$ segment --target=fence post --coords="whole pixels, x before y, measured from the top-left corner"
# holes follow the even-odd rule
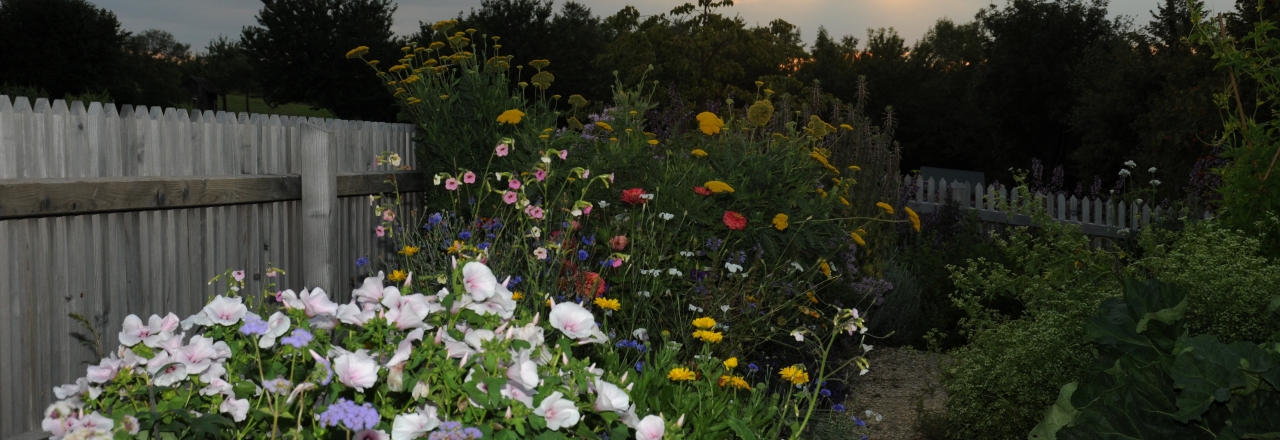
[[[335,151],[336,145],[333,132],[310,122],[302,122],[301,133],[302,235],[303,280],[305,285],[311,288],[321,287],[331,290],[336,287],[333,283],[334,268],[330,257],[335,237],[337,192]]]

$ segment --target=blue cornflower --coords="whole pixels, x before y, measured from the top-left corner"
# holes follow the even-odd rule
[[[600,265],[603,267],[608,267],[612,265],[612,258],[607,258],[607,259],[600,261]]]
[[[588,252],[585,250],[579,250],[578,252],[578,256],[581,261],[585,261],[589,256]]]
[[[825,389],[825,388],[820,390],[819,394],[823,397],[830,397],[832,392],[828,389]]]
[[[754,363],[749,363],[747,367],[748,367],[749,370],[753,372],[757,372],[760,368]]]
[[[865,421],[859,418],[855,415],[852,418],[856,425],[860,427],[866,427],[867,425]]]
[[[637,361],[634,366],[636,371],[641,373],[644,365],[644,361]]]
[[[472,236],[471,232],[469,231],[461,231],[463,232],[459,233],[459,238],[463,240],[467,240],[471,238]]]
[[[356,262],[357,267],[362,267],[367,265],[371,262],[367,256],[362,256],[357,259]]]
[[[517,285],[524,280],[521,276],[514,276],[511,280],[510,284],[506,287],[510,288],[513,287]]]
[[[487,241],[482,243],[477,247],[481,250],[486,250],[492,245]]]
[[[836,412],[843,412],[847,409],[842,404],[838,403],[833,405],[832,410]]]
[[[433,226],[435,225],[439,225],[443,220],[442,214],[439,212],[430,215],[428,219],[428,224]]]
[[[582,237],[582,241],[584,245],[590,246],[594,245],[595,241],[595,239],[594,235],[590,235],[592,236],[586,236]]]
[[[296,348],[302,348],[308,344],[313,340],[313,335],[306,330],[299,328],[293,331],[290,336],[287,336],[281,339],[281,343],[293,346]]]
[[[243,334],[248,335],[264,335],[269,329],[269,324],[256,315],[247,315],[239,331]]]

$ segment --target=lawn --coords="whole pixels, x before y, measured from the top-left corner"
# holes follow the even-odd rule
[[[335,117],[329,110],[312,108],[310,105],[301,103],[289,103],[274,107],[269,107],[261,97],[250,97],[248,101],[248,108],[246,108],[245,96],[238,94],[227,94],[227,100],[228,110],[235,112],[244,112],[268,114],[276,114],[284,116],[297,116],[331,118]]]

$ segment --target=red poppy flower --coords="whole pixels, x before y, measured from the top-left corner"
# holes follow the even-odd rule
[[[578,289],[580,296],[588,298],[601,296],[605,291],[605,281],[595,272],[586,272],[583,277],[583,279],[579,282]]]
[[[633,205],[643,204],[647,203],[647,199],[642,197],[642,196],[646,194],[642,188],[632,188],[623,191],[622,194],[621,201]]]
[[[743,215],[734,211],[726,211],[723,217],[723,221],[726,226],[732,230],[741,230],[745,229],[747,221]]]
[[[694,186],[694,191],[698,194],[704,196],[708,196],[712,195],[712,191],[709,189],[705,187],[701,186],[696,186],[695,188]]]

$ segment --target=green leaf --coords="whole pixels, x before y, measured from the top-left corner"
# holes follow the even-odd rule
[[[1056,440],[1056,434],[1061,428],[1070,424],[1080,412],[1071,403],[1071,397],[1078,385],[1076,381],[1062,386],[1057,402],[1046,410],[1044,419],[1033,429],[1028,437],[1029,440]]]
[[[1177,400],[1178,411],[1175,417],[1180,421],[1185,423],[1192,420],[1198,420],[1201,414],[1214,402],[1226,402],[1230,397],[1233,389],[1246,387],[1247,383],[1244,372],[1240,370],[1240,360],[1248,357],[1249,348],[1259,350],[1256,345],[1246,342],[1239,342],[1228,345],[1219,343],[1214,335],[1200,335],[1195,337],[1185,337],[1179,340],[1179,349],[1171,373],[1176,388],[1183,389]]]

